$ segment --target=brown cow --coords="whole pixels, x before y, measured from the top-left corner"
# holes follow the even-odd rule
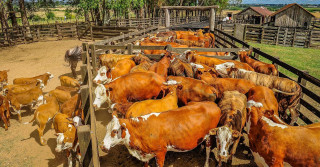
[[[70,92],[71,96],[74,96],[79,90],[80,89],[76,87],[76,88],[69,87],[63,86],[58,86],[54,89],[61,90],[65,91]]]
[[[274,114],[275,115],[271,118],[274,122],[282,124],[286,124],[279,118],[278,107],[278,102],[272,90],[266,87],[262,86],[255,86],[250,89],[247,94],[248,101],[248,105],[246,106],[252,110],[256,110],[259,112],[265,113],[268,111],[272,110]]]
[[[67,76],[61,76],[59,77],[61,86],[72,87],[74,87],[75,89],[75,87],[79,88],[80,86],[80,84],[78,80]]]
[[[112,54],[104,54],[99,56],[101,66],[105,66],[109,69],[113,68],[117,63],[119,61],[123,59],[131,59],[137,55],[128,55]]]
[[[22,106],[26,106],[31,105],[32,108],[34,105],[38,106],[42,104],[43,104],[43,98],[42,91],[40,88],[36,87],[36,88],[31,89],[23,93],[16,94],[8,92],[7,97],[11,105],[11,106],[18,115],[19,122],[21,122],[21,112],[20,110]]]
[[[168,70],[168,74],[171,75],[178,76],[189,77],[193,78],[194,76],[193,68],[192,67],[189,63],[185,62],[182,60],[178,58],[173,58],[175,59],[171,60],[171,63]]]
[[[173,55],[169,52],[167,52],[161,59],[160,61],[152,65],[149,69],[149,71],[152,71],[158,74],[164,78],[164,79],[166,78],[168,73],[168,69],[171,63],[172,58],[173,60]]]
[[[95,90],[96,97],[93,104],[96,108],[100,108],[100,107],[104,102],[121,104],[125,104],[131,101],[139,101],[149,99],[153,97],[157,97],[164,88],[163,82],[166,82],[161,76],[153,72],[138,72],[134,73],[130,73],[119,78],[105,85],[99,84]]]
[[[315,127],[291,126],[276,123],[269,119],[268,115],[273,116],[274,114],[272,110],[265,113],[260,112],[256,110],[249,110],[248,115],[247,125],[249,142],[251,151],[254,157],[256,164],[259,166],[284,167],[282,166],[303,166],[314,167],[319,166],[320,162],[320,128],[316,126]]]
[[[108,68],[104,66],[99,69],[97,75],[94,79],[93,82],[98,84],[103,83],[108,83],[117,78],[121,76],[129,73],[130,71],[135,65],[134,61],[129,59],[123,59],[121,60],[120,60],[116,63],[115,67],[107,69]]]
[[[7,85],[8,83],[8,77],[7,72],[11,71],[9,70],[2,70],[4,71],[0,71],[0,82],[1,88],[2,90],[3,86]]]
[[[278,76],[278,71],[275,66],[276,65],[265,63],[260,61],[256,61],[256,60],[250,58],[248,55],[251,55],[252,51],[252,50],[248,51],[242,51],[238,52],[239,57],[242,63],[243,62],[249,64],[255,71],[256,72],[265,74],[270,75]]]
[[[41,89],[45,88],[44,87],[44,85],[40,79],[37,79],[37,82],[23,85],[7,85],[3,87],[3,89],[4,95],[8,93],[9,92],[15,93],[16,94],[25,92],[29,90],[37,87]]]
[[[130,71],[130,73],[137,72],[146,72],[148,71],[152,64],[152,63],[146,60],[141,60],[139,64],[139,65],[133,67]]]
[[[179,100],[179,106],[184,105],[188,105],[186,104],[190,102],[209,101],[215,101],[217,97],[218,93],[216,89],[202,81],[191,78],[176,76],[169,76],[168,78],[168,82],[177,82],[183,86],[182,89],[177,91],[178,98]]]
[[[5,97],[1,95],[0,96],[0,115],[4,123],[5,129],[7,132],[8,128],[9,126],[10,128],[10,117],[9,102],[6,97]]]
[[[62,104],[67,101],[72,97],[71,92],[60,90],[58,89],[56,89],[51,91],[47,94],[50,96],[54,96],[58,100],[59,104]]]
[[[42,81],[45,86],[46,86],[48,81],[54,77],[50,72],[47,72],[47,73],[37,76],[30,78],[17,78],[13,80],[13,84],[27,84],[36,83],[38,80],[39,79]]]
[[[32,120],[28,122],[27,122],[23,124],[27,124],[31,123],[36,120],[39,125],[38,131],[41,145],[46,145],[47,141],[43,138],[43,133],[47,123],[48,122],[55,117],[55,116],[59,111],[59,105],[57,100],[56,97],[52,96],[45,96],[46,104],[40,105],[36,110],[34,113],[34,116]]]
[[[84,116],[83,111],[81,107],[81,95],[79,94],[77,94],[73,96],[67,101],[65,102],[61,105],[61,113],[65,114],[69,116],[69,118],[72,118],[76,116],[80,116],[82,120],[84,120]]]
[[[180,85],[173,85],[168,87],[169,92],[164,98],[155,100],[144,100],[146,101],[137,102],[130,106],[130,108],[128,109],[125,117],[128,118],[138,117],[144,115],[146,115],[152,113],[158,113],[166,111],[171,110],[178,108],[178,99],[176,91],[178,89],[182,89],[182,86]]]
[[[165,158],[167,151],[173,151],[182,152],[191,150],[198,146],[202,141],[206,140],[207,153],[205,166],[209,166],[210,143],[209,130],[215,128],[219,121],[221,112],[217,105],[213,102],[196,102],[187,106],[172,110],[160,113],[153,113],[139,117],[128,119],[119,119],[114,116],[107,126],[107,132],[102,144],[101,148],[104,152],[119,144],[124,144],[128,149],[130,154],[142,161],[144,161],[146,166],[151,158],[156,157],[156,162],[159,167],[163,167]]]
[[[56,152],[60,152],[64,150],[66,150],[66,154],[68,159],[68,166],[70,167],[74,166],[72,164],[72,153],[70,152],[74,152],[77,154],[77,158],[80,163],[81,157],[78,138],[77,134],[77,130],[74,124],[76,123],[71,120],[69,120],[68,116],[64,114],[58,113],[55,117],[53,121],[54,128],[57,136],[57,145],[55,149]]]
[[[267,87],[271,89],[275,92],[277,92],[276,96],[278,100],[279,104],[279,111],[284,115],[281,115],[283,119],[287,121],[285,122],[290,122],[291,125],[297,121],[299,114],[296,110],[297,106],[299,103],[301,96],[302,89],[301,88],[298,83],[292,80],[275,76],[258,73],[257,72],[242,70],[244,69],[231,68],[227,75],[231,77],[232,78],[239,78],[249,80],[258,85]],[[291,115],[291,120],[287,118],[288,114],[285,114],[287,109],[290,111]]]
[[[229,158],[231,158],[236,152],[237,147],[241,136],[242,130],[246,122],[247,110],[246,112],[247,99],[245,95],[236,91],[225,91],[223,94],[221,99],[218,105],[221,110],[222,114],[218,127],[210,131],[210,135],[216,135],[216,139],[218,152],[217,158],[216,158],[219,162],[220,167],[222,162],[227,162]],[[229,155],[229,149],[233,144],[233,146]]]

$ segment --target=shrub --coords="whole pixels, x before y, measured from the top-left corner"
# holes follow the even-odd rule
[[[65,10],[65,15],[67,19],[71,19],[72,17],[72,10],[68,9]]]
[[[48,20],[51,20],[55,18],[55,14],[52,12],[50,11],[46,13],[46,16]]]

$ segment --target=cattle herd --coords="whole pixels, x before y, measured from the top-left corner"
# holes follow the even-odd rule
[[[219,165],[223,163],[229,164],[244,133],[248,135],[250,149],[255,161],[258,166],[320,166],[320,123],[302,126],[293,126],[299,115],[296,109],[301,97],[301,87],[294,81],[278,76],[278,71],[274,65],[261,62],[250,58],[251,50],[242,50],[237,53],[240,60],[223,60],[209,56],[230,56],[225,52],[200,52],[188,50],[182,53],[169,52],[165,50],[141,50],[137,55],[109,54],[103,54],[99,56],[101,66],[93,81],[96,85],[93,105],[96,110],[106,105],[113,117],[106,127],[106,134],[101,144],[102,151],[108,152],[111,148],[119,144],[125,145],[131,155],[148,165],[149,160],[155,157],[157,165],[163,167],[167,151],[184,152],[191,150],[203,143],[206,149],[206,160],[203,166],[209,166],[209,157],[213,147],[217,148],[215,158]],[[9,106],[18,114],[21,122],[20,108],[25,105],[38,105],[33,118],[28,124],[36,120],[39,126],[38,130],[41,144],[45,145],[46,141],[43,137],[43,131],[48,121],[52,119],[54,128],[58,137],[56,151],[66,150],[68,158],[68,164],[72,166],[72,151],[77,153],[77,159],[81,157],[78,146],[77,127],[81,125],[84,119],[79,92],[80,85],[77,80],[64,76],[60,77],[61,85],[43,96],[42,89],[53,76],[49,73],[31,78],[18,78],[13,80],[13,85],[7,85],[7,71],[0,71],[0,79],[3,94],[0,98],[0,114],[7,130],[10,123],[10,117]],[[164,46],[169,44],[175,47],[189,48],[196,47],[214,47],[215,38],[213,34],[199,31],[173,31],[157,33],[134,43],[143,46]],[[155,61],[142,54],[162,54],[160,61]]]

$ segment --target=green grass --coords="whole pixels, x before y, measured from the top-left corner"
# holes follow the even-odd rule
[[[296,68],[301,70],[305,70],[309,72],[309,74],[319,79],[320,79],[320,50],[318,49],[306,48],[286,47],[273,45],[262,44],[252,43],[248,43],[252,46],[256,48],[260,48],[263,52],[267,53],[275,57],[279,57],[281,61],[282,61]],[[298,77],[297,76],[289,71],[284,69],[280,67],[279,71],[291,77],[296,79]],[[266,62],[271,62],[266,59],[260,56],[260,60]]]
[[[320,11],[320,8],[304,8],[310,12],[316,12]]]

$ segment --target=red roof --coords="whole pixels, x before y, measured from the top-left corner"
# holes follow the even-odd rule
[[[266,8],[262,6],[260,7],[249,7],[246,9],[238,13],[239,14],[244,12],[248,10],[248,9],[252,9],[253,10],[259,14],[263,16],[268,16],[272,14],[273,13]]]
[[[270,11],[266,8],[262,6],[260,7],[249,7],[258,13],[264,16],[268,16],[272,14],[273,12]]]
[[[296,5],[301,8],[314,17],[315,17],[313,14],[298,4],[296,3],[291,3],[293,4],[289,4],[280,9],[272,14],[271,16],[274,16],[291,7],[295,5]]]

